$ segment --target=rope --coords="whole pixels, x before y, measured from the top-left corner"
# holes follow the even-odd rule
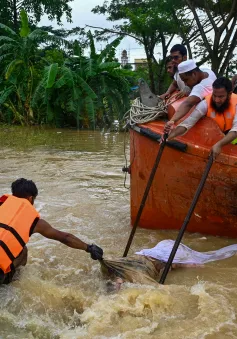
[[[126,112],[124,116],[124,120],[131,125],[147,123],[147,122],[155,120],[159,118],[161,118],[167,115],[167,106],[176,101],[175,96],[176,98],[176,94],[172,96],[166,101],[163,100],[158,97],[159,101],[157,106],[153,107],[149,107],[145,105],[141,102],[140,98],[136,98],[132,103],[130,110]]]

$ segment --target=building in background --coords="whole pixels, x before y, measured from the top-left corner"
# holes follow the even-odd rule
[[[138,59],[134,59],[135,70],[136,70],[140,67],[147,67],[147,59],[145,58],[142,58]]]
[[[127,50],[123,50],[121,54],[121,66],[123,67],[129,63],[129,60]]]

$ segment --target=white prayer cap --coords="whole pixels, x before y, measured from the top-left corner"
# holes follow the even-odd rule
[[[187,60],[182,62],[178,65],[178,70],[180,74],[188,72],[196,68],[197,66],[194,60],[190,59],[191,60]]]

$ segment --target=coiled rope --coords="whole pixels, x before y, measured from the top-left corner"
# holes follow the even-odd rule
[[[131,125],[147,123],[147,122],[155,120],[159,118],[163,118],[167,116],[168,110],[167,111],[167,106],[171,104],[178,99],[176,99],[176,94],[175,92],[175,95],[171,96],[167,101],[163,100],[158,97],[159,102],[157,106],[153,107],[149,107],[145,105],[141,102],[140,98],[136,98],[132,103],[131,108],[126,112],[124,116],[124,120],[129,124]]]

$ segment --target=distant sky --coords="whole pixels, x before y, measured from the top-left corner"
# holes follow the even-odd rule
[[[102,5],[105,0],[76,0],[69,5],[72,7],[72,17],[73,23],[68,23],[64,17],[62,23],[65,28],[72,28],[77,26],[84,27],[85,25],[89,25],[103,27],[112,27],[114,23],[107,21],[105,16],[101,15],[97,15],[91,12],[92,8],[98,5]],[[145,56],[144,50],[142,46],[138,45],[132,38],[124,38],[121,43],[117,50],[117,56],[120,60],[120,56],[123,49],[127,50],[130,57],[130,62],[134,62],[134,58],[144,58]],[[56,21],[50,22],[47,18],[47,16],[44,16],[39,24],[44,25],[51,25],[54,27],[58,27]],[[96,45],[98,49],[105,47],[105,43],[102,43],[102,47],[100,43]],[[156,52],[159,53],[159,46]],[[158,57],[159,58],[159,55],[155,55]]]

